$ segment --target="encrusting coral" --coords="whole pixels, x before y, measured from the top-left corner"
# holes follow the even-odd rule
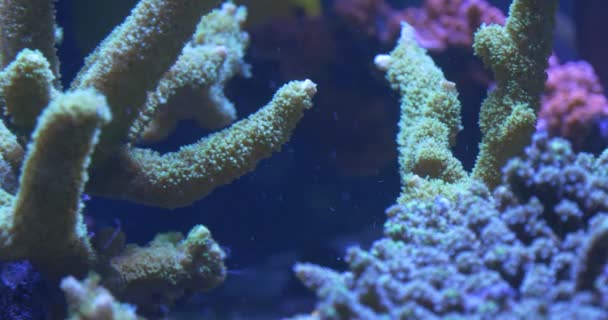
[[[4,114],[0,126],[0,164],[2,176],[0,195],[0,260],[28,259],[49,278],[54,279],[70,274],[81,276],[94,269],[102,273],[103,280],[123,299],[137,301],[154,291],[163,295],[168,305],[186,289],[203,290],[217,285],[225,278],[224,254],[204,226],[195,226],[183,241],[178,233],[159,236],[146,248],[131,246],[112,257],[98,255],[90,244],[82,214],[84,192],[170,208],[187,205],[205,196],[215,188],[228,183],[254,169],[258,161],[269,156],[286,142],[305,109],[311,108],[316,88],[311,80],[290,82],[279,89],[269,104],[253,115],[177,151],[164,154],[134,146],[139,140],[163,138],[179,119],[194,117],[207,128],[221,128],[236,119],[236,112],[223,93],[223,84],[235,74],[248,75],[248,66],[241,60],[249,37],[240,28],[246,16],[246,10],[229,2],[203,16],[209,5],[206,1],[141,0],[125,21],[112,32],[86,60],[84,66],[65,92],[61,87],[58,59],[55,48],[57,30],[54,20],[54,5],[52,0],[0,0],[0,106]],[[191,98],[179,100],[182,94]]]
[[[439,196],[425,201],[411,201],[388,209],[383,238],[375,242],[369,252],[355,246],[347,251],[346,260],[351,270],[342,273],[310,264],[298,264],[294,270],[304,284],[316,292],[320,300],[314,316],[301,316],[300,319],[585,319],[607,319],[608,288],[607,255],[605,242],[608,235],[608,184],[606,167],[608,151],[596,159],[588,154],[575,154],[566,140],[549,138],[545,132],[534,136],[533,144],[526,151],[525,157],[512,159],[504,168],[502,182],[492,195],[482,183],[475,182],[459,192],[454,199]]]

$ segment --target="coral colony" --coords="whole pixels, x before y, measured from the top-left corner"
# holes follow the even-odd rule
[[[128,246],[112,252],[98,252],[89,240],[81,212],[83,191],[99,196],[118,197],[141,203],[170,208],[187,205],[223,185],[252,170],[260,159],[267,157],[287,140],[317,90],[311,80],[291,82],[279,89],[270,103],[251,116],[175,152],[163,154],[133,146],[138,139],[162,139],[176,117],[190,117],[213,129],[235,120],[235,109],[222,92],[224,82],[236,73],[249,73],[241,58],[249,37],[240,28],[245,18],[245,9],[229,3],[207,13],[206,1],[145,0],[139,2],[125,22],[116,28],[86,60],[84,66],[68,88],[60,88],[58,62],[54,46],[57,40],[53,1],[28,1],[0,1],[0,66],[0,102],[6,119],[0,126],[0,147],[2,179],[0,222],[0,257],[4,260],[28,260],[47,278],[61,280],[74,319],[135,319],[133,309],[114,303],[114,296],[136,305],[145,315],[171,303],[185,292],[207,290],[220,284],[225,277],[224,254],[203,225],[194,226],[186,236],[174,233],[160,234],[146,247]],[[176,112],[168,110],[180,95],[189,95],[191,109]],[[81,283],[69,276],[81,277],[92,270],[100,274]]]
[[[295,264],[295,274],[319,298],[314,310],[291,319],[608,319],[608,151],[583,154],[594,134],[608,132],[603,120],[608,114],[608,104],[591,66],[583,62],[560,64],[552,53],[552,36],[558,0],[514,0],[507,17],[483,1],[425,1],[423,7],[398,12],[382,1],[335,1],[336,13],[382,42],[392,42],[400,29],[393,52],[376,56],[375,63],[401,97],[401,115],[397,139],[402,190],[396,204],[387,210],[383,236],[367,250],[352,246],[347,253],[348,270],[343,272],[308,263]],[[212,10],[206,0],[141,0],[129,15],[90,55],[68,88],[62,88],[55,45],[60,40],[52,0],[0,0],[0,105],[3,111],[0,129],[0,259],[0,309],[9,318],[36,318],[46,302],[39,301],[43,278],[65,292],[69,319],[137,319],[142,316],[155,317],[185,294],[215,288],[226,278],[225,254],[206,227],[196,224],[186,236],[179,233],[160,233],[147,246],[125,245],[121,231],[101,232],[90,238],[82,213],[84,193],[167,208],[186,206],[255,168],[257,162],[277,151],[289,138],[305,109],[311,108],[316,86],[311,80],[293,81],[280,88],[267,106],[237,123],[235,107],[224,95],[224,84],[235,75],[251,76],[243,57],[249,38],[241,29],[247,10],[230,2]],[[447,80],[426,51],[440,51],[450,46],[471,47],[493,73],[495,82],[481,106],[479,124],[483,136],[474,167],[469,173],[451,151],[461,127],[461,108],[455,84]],[[191,119],[208,130],[231,125],[177,151],[163,154],[136,146],[136,142],[164,140],[180,119]],[[373,29],[380,16],[387,25],[381,30]]]
[[[586,95],[598,94],[601,90],[588,64],[558,66],[553,60],[546,85],[545,69],[551,52],[551,37],[557,1],[515,0],[504,25],[485,25],[476,31],[473,46],[475,52],[494,73],[496,85],[481,106],[480,125],[483,137],[476,163],[471,173],[466,172],[449,150],[460,127],[460,108],[454,85],[445,79],[421,45],[429,42],[417,42],[417,32],[405,22],[395,49],[388,55],[378,55],[375,62],[401,97],[400,133],[397,137],[402,188],[397,204],[388,209],[383,238],[375,242],[368,251],[354,246],[347,253],[348,272],[340,272],[309,263],[299,263],[294,268],[297,275],[319,298],[315,311],[292,319],[608,319],[608,151],[596,157],[588,153],[575,154],[569,141],[548,136],[569,126],[588,125],[592,116],[578,115],[577,105],[599,115],[606,111],[604,99],[584,100]],[[543,86],[547,86],[541,112],[547,129],[534,132]],[[556,94],[568,95],[563,87],[580,88],[555,111]],[[559,82],[558,78],[568,78],[569,82]]]

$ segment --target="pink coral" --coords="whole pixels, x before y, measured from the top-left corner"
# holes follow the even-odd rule
[[[499,9],[490,5],[484,0],[425,0],[422,7],[414,7],[401,10],[391,8],[384,0],[336,0],[334,4],[334,10],[349,26],[376,38],[383,43],[391,43],[399,33],[401,21],[405,20],[415,28],[417,39],[421,46],[431,51],[444,51],[448,46],[468,47],[472,46],[473,34],[482,23],[490,24],[491,23],[504,24],[505,17]]]
[[[403,13],[404,19],[414,27],[416,31],[416,37],[420,45],[425,48],[434,51],[440,51],[445,50],[448,46],[467,47],[471,47],[473,40],[473,35],[477,28],[483,23],[489,24],[493,23],[500,24],[504,24],[506,18],[499,9],[490,5],[484,0],[425,0],[422,8],[408,8]]]
[[[608,102],[603,93],[603,89],[591,65],[585,61],[570,62],[560,65],[556,58],[552,57],[547,72],[548,78],[545,84],[545,92],[542,97],[537,129],[548,131],[551,135],[564,137],[570,140],[576,148],[581,149],[586,140],[595,128],[599,121],[608,117]]]

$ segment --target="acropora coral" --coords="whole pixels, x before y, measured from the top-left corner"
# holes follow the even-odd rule
[[[304,284],[316,293],[318,301],[313,312],[296,316],[292,319],[604,319],[608,318],[607,305],[608,255],[605,244],[608,237],[608,220],[607,150],[598,157],[584,153],[576,154],[567,140],[550,137],[546,131],[533,132],[545,80],[545,70],[551,50],[551,35],[558,1],[513,0],[505,26],[485,24],[475,33],[474,50],[495,73],[496,83],[481,107],[480,125],[483,136],[476,165],[469,175],[449,150],[460,127],[460,108],[455,85],[448,81],[416,40],[413,28],[405,22],[396,47],[391,54],[376,56],[376,65],[386,72],[392,87],[400,92],[402,111],[398,137],[403,191],[396,204],[388,209],[383,238],[376,241],[368,251],[354,245],[346,254],[348,270],[341,272],[309,263],[298,263],[293,270]]]
[[[401,32],[393,52],[377,55],[374,62],[401,98],[398,144],[401,191],[396,204],[387,209],[383,236],[367,250],[354,246],[346,252],[347,271],[341,272],[309,263],[295,264],[295,275],[319,297],[314,310],[292,319],[608,319],[608,149],[595,155],[580,152],[578,137],[589,137],[588,128],[606,117],[606,100],[590,66],[580,62],[558,65],[550,59],[557,0],[513,0],[507,18],[483,0],[425,0],[423,7],[397,11],[381,0],[335,1],[335,9],[341,17],[386,44]],[[69,86],[63,89],[56,44],[61,41],[52,0],[0,0],[0,261],[0,306],[15,316],[32,314],[37,298],[22,304],[13,303],[21,292],[32,296],[42,276],[65,291],[69,319],[139,319],[137,313],[157,318],[182,295],[216,287],[226,278],[225,253],[204,225],[194,225],[186,235],[176,232],[159,233],[147,246],[125,245],[121,230],[103,231],[91,238],[83,218],[84,193],[167,208],[187,206],[255,168],[257,163],[282,147],[311,103],[317,87],[311,80],[293,81],[281,87],[267,105],[236,124],[237,110],[224,93],[225,84],[236,75],[251,77],[250,67],[243,60],[250,36],[241,29],[246,20],[246,9],[229,2],[212,11],[208,1],[141,0],[126,19],[93,51]],[[426,51],[443,51],[448,46],[470,46],[494,75],[494,82],[481,106],[479,120],[482,137],[474,166],[470,172],[451,151],[462,126],[457,85],[448,80]],[[165,140],[181,120],[192,120],[207,130],[220,130],[174,152],[161,153],[141,144]],[[295,4],[311,16],[321,12],[320,1],[301,0],[281,2],[260,1],[256,6],[290,13]]]
[[[528,143],[535,128],[536,113],[540,106],[538,98],[544,87],[546,62],[551,52],[553,16],[558,4],[553,2],[515,1],[512,5],[505,27],[495,24],[483,26],[476,32],[474,47],[476,53],[494,73],[496,85],[488,94],[481,107],[479,124],[483,137],[479,147],[480,151],[471,174],[465,172],[460,161],[453,156],[450,149],[460,128],[460,105],[454,83],[447,81],[442,72],[416,41],[415,29],[404,22],[399,42],[390,55],[378,55],[375,60],[377,67],[386,71],[391,87],[401,94],[401,119],[399,125],[400,131],[397,138],[402,185],[403,189],[398,203],[413,199],[428,199],[440,194],[448,196],[474,179],[481,180],[492,189],[500,182],[500,169],[508,159],[520,153]]]
[[[82,213],[84,192],[169,208],[187,205],[205,196],[215,188],[228,183],[254,169],[259,160],[269,156],[286,142],[305,110],[311,107],[316,88],[311,80],[289,82],[278,90],[270,103],[251,116],[176,151],[163,154],[146,148],[136,147],[137,143],[152,136],[161,140],[180,118],[197,118],[201,125],[211,128],[226,126],[236,118],[236,110],[223,94],[223,84],[236,73],[248,75],[248,66],[241,60],[249,36],[240,29],[246,18],[246,9],[229,3],[204,15],[208,9],[207,1],[141,0],[130,14],[87,58],[82,68],[68,88],[62,88],[59,61],[55,47],[59,33],[54,16],[54,0],[2,0],[0,4],[0,105],[2,112],[0,127],[0,186],[0,260],[28,260],[48,278],[57,280],[66,275],[82,276],[93,270],[100,272],[104,283],[122,299],[141,303],[144,310],[150,294],[160,295],[163,299],[149,303],[169,305],[186,290],[206,290],[220,283],[225,278],[224,254],[204,226],[195,226],[183,240],[180,234],[172,233],[159,236],[147,247],[130,246],[110,258],[98,252],[91,246]],[[71,294],[80,290],[77,281],[68,279],[63,281],[63,288]],[[95,287],[89,280],[84,286]]]

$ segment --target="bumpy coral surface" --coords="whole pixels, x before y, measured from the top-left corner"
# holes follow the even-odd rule
[[[125,21],[114,29],[88,57],[68,89],[62,88],[56,46],[58,30],[55,19],[55,3],[51,0],[0,0],[0,200],[0,260],[28,260],[52,283],[67,275],[82,276],[92,270],[99,272],[115,295],[138,306],[146,313],[154,311],[159,304],[170,305],[183,294],[213,288],[225,278],[224,254],[204,226],[194,226],[184,241],[174,233],[157,237],[148,247],[130,246],[120,253],[118,244],[107,252],[105,244],[98,253],[91,244],[82,213],[84,192],[169,208],[190,205],[215,189],[253,170],[260,160],[279,150],[288,139],[305,110],[311,108],[316,86],[311,80],[290,82],[282,87],[266,107],[231,126],[172,152],[161,153],[134,145],[143,140],[153,141],[167,136],[179,120],[193,118],[204,128],[215,129],[226,126],[236,119],[236,111],[223,92],[224,84],[236,74],[249,75],[248,65],[241,60],[250,36],[241,29],[247,10],[228,1],[217,9],[209,11],[211,3],[207,1],[140,0]],[[72,290],[77,297],[84,290]]]
[[[409,8],[403,11],[404,19],[410,23],[417,31],[417,40],[423,48],[433,51],[442,51],[451,46],[469,48],[473,43],[473,33],[483,24],[505,24],[505,15],[497,8],[492,6],[487,2],[483,0],[426,0],[421,8]]]
[[[552,135],[566,138],[572,142],[574,149],[591,152],[605,149],[608,143],[606,140],[608,120],[608,102],[603,92],[602,86],[592,66],[585,61],[578,61],[561,64],[553,56],[547,70],[548,78],[545,84],[545,91],[542,97],[537,128],[541,130],[546,130]]]
[[[298,318],[321,319],[435,319],[448,317],[455,319],[604,319],[608,316],[608,271],[605,240],[608,235],[608,185],[606,165],[608,152],[596,158],[588,154],[575,154],[566,140],[549,139],[546,134],[537,134],[525,157],[512,160],[504,167],[502,183],[492,195],[481,184],[474,184],[454,200],[441,197],[427,201],[414,201],[388,208],[384,238],[376,242],[369,251],[353,247],[346,256],[351,270],[342,273],[309,264],[299,264],[295,268],[298,277],[320,297],[315,313]]]
[[[134,320],[138,319],[135,313],[135,307],[127,304],[122,304],[116,301],[110,292],[103,287],[99,286],[99,277],[95,275],[91,275],[81,282],[73,277],[67,277],[62,280],[61,285],[61,289],[65,291],[69,307],[69,315],[68,319],[73,320]]]
[[[383,0],[335,0],[334,8],[339,18],[343,20],[350,28],[361,31],[385,44],[389,43],[395,39],[399,33],[401,21],[406,21],[416,29],[416,39],[422,47],[428,50],[437,52],[446,50],[450,46],[469,48],[473,42],[473,35],[477,28],[484,24],[504,24],[505,16],[498,8],[494,7],[484,0],[425,0],[421,7],[409,7],[405,9],[393,9],[388,2]]]

